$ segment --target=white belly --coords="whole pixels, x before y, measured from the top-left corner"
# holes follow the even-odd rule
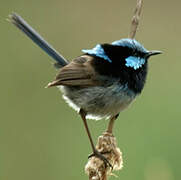
[[[107,87],[99,86],[84,88],[74,88],[62,86],[59,86],[59,87],[63,93],[63,97],[70,106],[74,109],[78,111],[79,111],[81,107],[83,110],[87,112],[87,116],[86,117],[90,119],[96,119],[96,120],[104,118],[108,118],[116,115],[123,110],[128,107],[128,105],[132,102],[136,95],[131,91],[130,90],[129,91],[127,86],[121,86],[117,81],[110,86]]]

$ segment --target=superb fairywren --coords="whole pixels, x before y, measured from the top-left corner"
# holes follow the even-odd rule
[[[110,120],[107,131],[112,133],[114,121],[118,116],[121,111],[128,107],[131,102],[142,92],[146,79],[148,67],[148,60],[150,56],[160,54],[160,51],[148,51],[137,41],[133,39],[123,39],[107,44],[98,44],[92,49],[86,50],[82,50],[84,54],[76,58],[69,62],[54,50],[49,44],[18,15],[14,14],[11,17],[11,21],[46,52],[57,61],[55,66],[60,69],[54,81],[50,82],[47,87],[57,86],[62,92],[64,98],[69,105],[79,112],[83,120],[93,151],[93,155],[97,156],[105,162],[109,164],[109,162],[105,159],[103,155],[96,150],[92,140],[90,132],[88,128],[86,118],[95,119],[109,118]]]

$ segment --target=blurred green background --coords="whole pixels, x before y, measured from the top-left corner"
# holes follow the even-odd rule
[[[90,48],[101,42],[110,42],[127,36],[136,1],[116,0],[112,1],[98,0],[51,0],[0,0],[1,4],[0,9],[0,80],[1,84],[0,95],[0,180],[55,180],[88,179],[84,172],[84,167],[87,161],[87,157],[91,150],[81,119],[62,99],[60,93],[56,88],[44,89],[45,85],[54,78],[56,72],[51,64],[53,61],[46,54],[6,20],[8,14],[15,11],[23,17],[59,51],[69,60],[81,54],[81,49]],[[150,59],[147,83],[142,94],[130,108],[122,113],[117,121],[114,133],[117,138],[118,144],[123,152],[124,167],[122,171],[116,172],[118,179],[129,180],[177,180],[181,178],[180,164],[181,160],[180,101],[181,84],[180,71],[181,65],[180,56],[181,28],[180,19],[181,15],[180,11],[181,1],[155,0],[145,0],[139,30],[136,37],[147,49],[161,50],[165,53]],[[88,121],[95,141],[100,134],[105,130],[108,121]]]

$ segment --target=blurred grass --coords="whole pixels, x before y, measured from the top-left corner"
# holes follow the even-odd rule
[[[134,7],[136,1],[107,1],[59,0],[50,1],[46,0],[31,1],[19,0],[14,1],[6,0],[1,0],[0,17],[1,40],[0,45],[1,52],[0,69],[0,80],[1,84],[0,103],[1,112],[0,117],[0,180],[31,180],[87,179],[84,173],[84,166],[87,161],[87,156],[91,150],[81,120],[76,113],[65,104],[57,88],[44,89],[45,85],[54,78],[56,72],[51,65],[51,59],[13,26],[5,20],[9,13],[15,11],[23,17],[67,58],[71,59],[81,54],[81,48],[90,48],[100,42],[110,42],[127,36]],[[150,60],[150,69],[146,86],[142,94],[130,108],[121,114],[116,123],[115,134],[124,156],[124,169],[117,173],[120,179],[128,180],[132,179],[139,180],[172,180],[181,178],[180,165],[181,150],[180,137],[180,94],[181,90],[180,75],[180,33],[181,29],[180,20],[180,11],[181,1],[153,1],[144,1],[143,14],[137,35],[137,39],[144,44],[146,48],[161,50],[165,53]],[[90,126],[95,140],[106,127],[107,121],[102,120],[97,122],[89,121]]]

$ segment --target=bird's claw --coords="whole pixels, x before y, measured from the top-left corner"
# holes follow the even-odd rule
[[[94,156],[100,159],[104,162],[106,168],[108,165],[113,171],[113,166],[111,164],[107,159],[104,155],[103,157],[103,154],[109,153],[111,152],[100,152],[96,150],[94,152],[88,156],[88,158],[90,158]]]

